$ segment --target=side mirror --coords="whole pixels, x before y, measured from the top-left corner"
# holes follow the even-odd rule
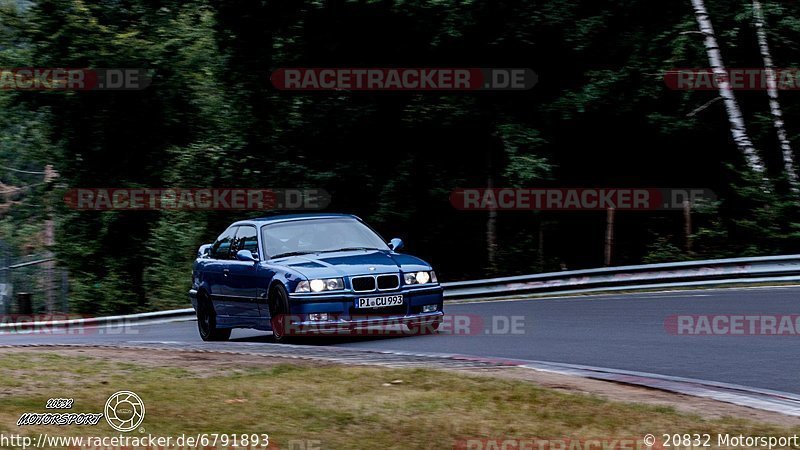
[[[395,239],[391,239],[390,243],[388,244],[391,250],[396,251],[400,249],[404,246],[404,242],[399,238],[393,238]]]
[[[236,258],[237,260],[242,261],[257,262],[259,259],[249,250],[239,250],[236,254]]]
[[[213,244],[204,244],[199,247],[197,254],[197,258],[205,258],[209,257],[211,248],[213,247]]]

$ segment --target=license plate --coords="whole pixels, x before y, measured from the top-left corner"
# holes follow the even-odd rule
[[[371,297],[355,299],[355,308],[379,308],[403,305],[403,295],[393,295],[391,296]]]

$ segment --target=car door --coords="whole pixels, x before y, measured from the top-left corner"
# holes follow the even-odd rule
[[[244,319],[249,322],[258,319],[259,315],[257,300],[257,294],[260,277],[260,267],[258,262],[246,261],[239,261],[236,257],[236,253],[241,250],[251,251],[254,256],[259,257],[257,232],[256,227],[251,225],[242,225],[238,228],[231,247],[231,259],[228,265],[229,272],[225,279],[225,293],[229,308],[229,313],[232,317]]]
[[[231,226],[217,238],[209,253],[210,259],[205,268],[204,277],[208,285],[209,293],[212,301],[219,321],[226,324],[231,314],[231,302],[227,296],[227,279],[230,275],[231,252],[231,248],[238,226]]]

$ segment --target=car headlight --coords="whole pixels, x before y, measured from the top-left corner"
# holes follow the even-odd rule
[[[307,280],[300,281],[295,289],[295,292],[317,292],[341,290],[344,289],[344,283],[342,278],[334,278],[330,279],[313,279],[309,281]]]
[[[430,280],[430,274],[427,272],[422,271],[417,273],[415,277],[418,284],[425,284],[429,282]]]
[[[437,282],[436,278],[435,273],[426,271],[422,271],[418,272],[404,273],[404,280],[406,285],[419,284],[426,284],[430,282]]]

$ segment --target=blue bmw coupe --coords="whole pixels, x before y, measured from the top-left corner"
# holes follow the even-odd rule
[[[201,246],[193,267],[192,286],[189,295],[197,316],[200,336],[206,341],[227,340],[233,328],[250,328],[272,332],[276,342],[283,342],[296,335],[354,331],[384,326],[403,325],[410,331],[435,330],[442,321],[443,291],[430,265],[415,256],[398,253],[403,244],[401,239],[393,239],[388,244],[370,227],[357,217],[343,214],[296,214],[233,222],[213,243]]]

